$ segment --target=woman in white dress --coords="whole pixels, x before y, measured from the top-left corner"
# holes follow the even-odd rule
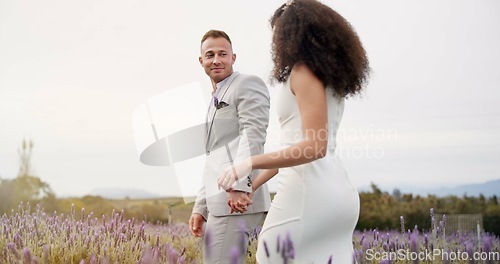
[[[368,78],[369,68],[367,56],[357,35],[348,22],[332,9],[315,0],[294,0],[282,5],[270,19],[273,30],[272,52],[274,64],[273,79],[284,84],[278,99],[278,113],[281,129],[282,151],[253,156],[224,170],[219,178],[219,185],[229,190],[235,181],[246,177],[250,170],[262,169],[261,173],[251,182],[254,190],[274,176],[278,176],[278,188],[259,237],[257,256],[258,263],[283,263],[285,259],[298,263],[353,263],[352,235],[359,216],[359,196],[335,153],[337,130],[343,114],[345,98],[360,93]],[[244,212],[248,201],[228,201],[233,211]]]

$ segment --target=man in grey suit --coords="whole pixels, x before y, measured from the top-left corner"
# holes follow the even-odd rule
[[[264,82],[258,76],[246,75],[233,71],[233,65],[237,56],[233,52],[230,38],[225,32],[217,30],[210,30],[203,37],[201,41],[201,55],[199,59],[201,65],[210,78],[213,89],[213,100],[208,109],[205,135],[206,157],[203,179],[204,184],[199,192],[189,221],[190,229],[193,235],[198,237],[205,236],[203,254],[204,263],[230,263],[236,254],[242,264],[247,250],[249,235],[263,219],[270,205],[270,198],[267,186],[262,186],[252,194],[252,200],[248,196],[252,192],[251,179],[257,175],[259,171],[254,171],[237,184],[228,192],[218,188],[217,179],[223,169],[231,165],[233,161],[242,160],[252,155],[263,153],[269,119],[269,111],[270,105],[269,92]],[[229,199],[247,210],[243,213],[233,213],[233,209],[228,204]]]

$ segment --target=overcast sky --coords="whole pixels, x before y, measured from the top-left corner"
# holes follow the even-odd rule
[[[231,37],[237,58],[235,69],[241,72],[255,74],[267,81],[271,70],[269,17],[283,1],[242,1],[226,0],[196,1],[66,0],[26,1],[0,0],[0,178],[12,178],[17,175],[19,163],[18,152],[23,138],[34,140],[33,166],[35,175],[48,182],[58,196],[83,195],[95,188],[119,187],[143,189],[159,195],[179,195],[180,191],[172,168],[146,166],[140,163],[132,123],[133,112],[144,102],[175,87],[194,82],[208,84],[208,80],[198,62],[200,37],[208,30],[214,28],[225,30]],[[500,2],[494,0],[400,1],[325,0],[324,2],[338,11],[355,27],[369,55],[372,74],[364,96],[347,102],[339,137],[339,152],[353,182],[358,186],[365,186],[372,182],[384,186],[416,186],[433,187],[482,182],[500,178],[500,68],[497,64],[500,60]],[[278,124],[273,112],[268,146],[277,142]],[[269,85],[272,96],[282,87]]]

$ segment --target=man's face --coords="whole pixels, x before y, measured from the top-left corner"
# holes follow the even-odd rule
[[[199,59],[201,65],[204,69],[207,75],[216,83],[220,82],[232,74],[233,70],[232,66],[234,63],[236,58],[236,54],[233,54],[231,44],[224,38],[214,38],[210,37],[203,42],[201,46],[201,55]]]

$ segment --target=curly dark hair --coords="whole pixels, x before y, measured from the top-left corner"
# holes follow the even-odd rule
[[[367,56],[359,38],[348,21],[329,7],[315,0],[294,0],[278,8],[269,21],[273,29],[272,48],[272,56],[274,67],[271,80],[281,83],[286,81],[294,65],[302,63],[308,66],[311,70],[322,82],[325,87],[332,87],[337,95],[344,98],[359,94],[367,81],[370,69]]]

